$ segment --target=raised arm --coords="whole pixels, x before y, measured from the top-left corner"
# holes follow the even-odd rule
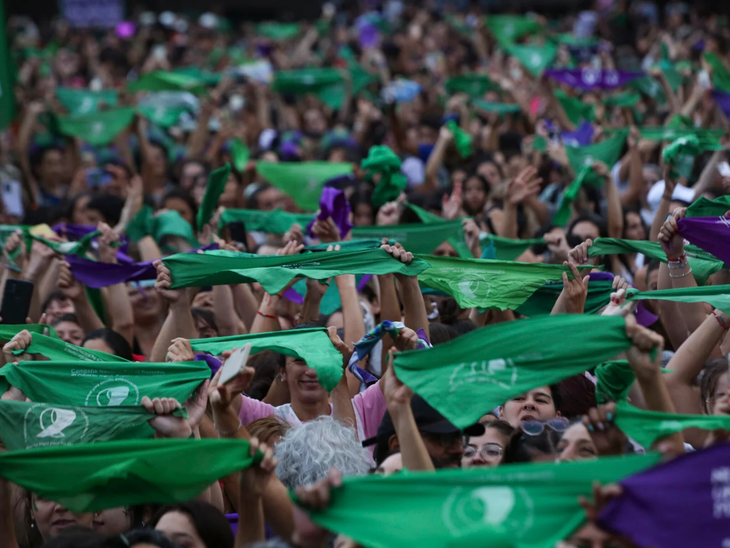
[[[111,312],[109,316],[110,328],[120,334],[132,345],[134,338],[134,316],[132,306],[128,294],[126,284],[120,283],[107,287],[107,306]],[[105,223],[99,223],[98,228],[101,234],[98,240],[99,246],[99,262],[111,264],[117,264],[115,244],[119,243],[119,235]]]
[[[174,339],[178,338],[193,339],[197,337],[197,332],[191,312],[189,295],[187,289],[170,290],[172,283],[170,270],[159,260],[153,263],[157,270],[157,278],[155,284],[155,288],[163,299],[169,302],[169,309],[168,314],[155,342],[150,357],[150,362],[164,362],[168,348]]]
[[[429,336],[429,322],[425,306],[418,282],[417,276],[406,276],[399,274],[395,275],[398,284],[398,288],[404,307],[404,322],[409,328],[414,330],[423,329],[427,336]],[[381,247],[389,252],[392,256],[405,264],[410,264],[414,258],[412,254],[397,246],[390,246],[386,244]]]
[[[104,324],[95,311],[89,300],[84,286],[77,280],[73,276],[69,263],[62,259],[59,268],[59,276],[57,284],[58,289],[61,289],[68,298],[72,300],[80,325],[86,334],[97,329],[103,328]]]

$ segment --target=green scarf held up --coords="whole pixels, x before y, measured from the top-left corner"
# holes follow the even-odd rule
[[[463,230],[459,231],[454,228],[454,233],[446,240],[457,252],[460,258],[473,258],[472,254],[466,243]],[[405,203],[404,206],[416,214],[421,222],[425,224],[440,224],[444,223],[445,219],[411,203]],[[412,252],[430,253],[437,248],[434,248],[430,251],[414,251]]]
[[[205,190],[196,218],[197,229],[200,233],[208,222],[209,222],[218,206],[218,202],[225,189],[231,170],[230,164],[226,163],[225,165],[211,172]]]
[[[284,23],[273,21],[258,23],[255,27],[256,34],[275,41],[283,41],[295,38],[301,33],[301,25],[298,23]]]
[[[40,333],[32,333],[32,337],[31,344],[24,350],[19,350],[13,351],[13,355],[20,356],[25,353],[35,355],[40,355],[50,360],[56,360],[60,361],[69,360],[74,360],[94,362],[124,362],[128,361],[118,356],[95,350],[83,348],[64,341],[57,337],[46,336]]]
[[[47,500],[53,500],[75,513],[92,512],[110,508],[131,506],[141,504],[169,504],[186,501],[197,496],[215,481],[259,462],[263,456],[259,453],[251,458],[249,441],[236,439],[156,439],[151,440],[116,441],[61,447],[48,447],[0,453],[0,476]]]
[[[595,369],[595,374],[597,378],[595,389],[596,400],[598,404],[604,404],[610,402],[620,402],[627,399],[630,390],[636,378],[627,360],[612,360],[598,365]]]
[[[519,307],[514,311],[528,317],[537,317],[550,315],[553,308],[558,298],[564,287],[562,283],[549,283],[544,285],[534,293]],[[597,280],[588,282],[588,293],[584,309],[584,314],[588,315],[595,314],[609,304],[613,283],[611,280]]]
[[[486,413],[510,399],[540,386],[552,384],[582,372],[628,349],[632,343],[626,333],[625,320],[620,317],[573,315],[557,315],[543,318],[522,320],[493,325],[478,329],[453,341],[429,349],[403,352],[396,355],[394,364],[397,377],[459,428],[465,428],[476,422]]]
[[[138,107],[138,112],[154,124],[164,129],[168,129],[178,124],[182,115],[190,110],[185,107],[166,107],[161,105],[153,106],[146,105]]]
[[[592,246],[588,248],[588,255],[592,258],[597,256],[606,255],[632,253],[640,253],[651,259],[666,263],[667,261],[666,254],[659,242],[627,240],[608,238],[599,238],[594,241]],[[685,249],[695,278],[698,284],[704,284],[709,277],[723,268],[724,263],[709,253],[693,245],[686,245]]]
[[[559,227],[565,226],[569,222],[572,212],[572,205],[577,197],[582,187],[587,181],[589,176],[593,171],[591,165],[587,165],[579,171],[574,181],[567,188],[564,192],[561,198],[556,212],[553,217],[552,222],[553,225]]]
[[[118,92],[115,90],[105,90],[96,92],[84,89],[78,89],[63,87],[59,87],[56,91],[56,95],[59,101],[71,115],[83,115],[97,112],[102,104],[113,107],[118,105]]]
[[[310,162],[279,162],[279,163],[259,161],[255,164],[257,172],[267,181],[291,197],[300,208],[312,212],[319,210],[319,201],[325,182],[333,178],[351,174],[353,170],[352,165],[348,163],[335,163],[314,161]]]
[[[704,59],[709,65],[711,69],[713,87],[719,91],[726,93],[730,93],[730,72],[725,67],[721,59],[717,55],[716,53],[704,53]]]
[[[562,273],[566,272],[571,277],[570,269],[566,266],[535,263],[522,263],[475,259],[459,259],[448,257],[426,256],[416,256],[425,259],[432,266],[419,274],[419,281],[422,285],[451,294],[462,308],[492,308],[502,310],[513,310],[520,306],[536,291],[545,284],[552,281],[556,282],[562,279]],[[584,266],[579,268],[585,269],[593,267]]]
[[[322,253],[310,253],[286,256],[265,256],[225,251],[207,251],[203,253],[182,253],[164,258],[163,263],[170,269],[172,277],[172,289],[204,286],[259,282],[268,293],[273,294],[280,292],[297,277],[304,277],[317,280],[324,280],[340,274],[368,274],[377,275],[391,273],[397,273],[409,276],[418,275],[430,265],[427,261],[415,259],[407,266],[382,249],[370,249],[365,251],[334,251]]]
[[[686,217],[705,217],[726,216],[726,214],[730,209],[730,195],[724,195],[712,200],[711,200],[703,196],[701,196],[688,207],[686,211]]]
[[[415,253],[426,254],[433,253],[438,246],[447,241],[458,239],[464,240],[463,228],[460,220],[448,221],[442,220],[438,223],[419,223],[396,225],[352,227],[352,236],[353,240],[364,239],[378,239],[387,238],[403,245],[406,250]]]
[[[682,169],[679,165],[682,157],[687,156],[691,158],[691,162],[693,165],[694,159],[701,151],[700,143],[697,137],[693,135],[684,137],[680,137],[664,148],[662,152],[662,158],[664,163],[672,166],[672,171],[674,176],[689,176],[688,171],[691,172],[692,167],[690,164],[689,169]]]
[[[502,45],[503,49],[510,55],[516,58],[520,63],[532,76],[537,77],[541,76],[544,70],[552,64],[557,55],[558,47],[549,40],[540,45],[528,45],[509,43]]]
[[[723,134],[723,130],[702,128],[686,127],[650,126],[641,126],[638,129],[642,139],[657,141],[671,141],[692,135],[697,137],[700,143],[706,142],[706,146],[712,146],[719,141]],[[618,130],[609,130],[609,134],[618,131],[625,130],[625,127]]]
[[[279,209],[271,211],[240,209],[225,209],[221,215],[218,225],[219,233],[228,225],[233,222],[243,222],[247,231],[252,231],[263,232],[269,234],[285,234],[295,223],[304,230],[315,216],[311,214],[290,213]]]
[[[529,16],[509,15],[489,15],[485,17],[485,23],[499,44],[503,47],[507,44],[513,43],[526,36],[538,33],[542,30],[542,26],[536,19]]]
[[[155,214],[152,207],[145,205],[129,224],[127,228],[127,235],[131,241],[138,241],[146,236],[151,236],[162,248],[168,238],[181,238],[194,249],[200,246],[194,233],[192,225],[182,218],[177,211],[170,210],[163,213]]]
[[[489,102],[479,99],[472,100],[472,102],[475,107],[486,112],[492,112],[500,114],[508,114],[517,113],[521,111],[520,105],[512,103]]]
[[[490,79],[488,75],[476,73],[469,73],[451,77],[444,82],[445,90],[450,94],[465,93],[470,97],[474,99],[482,99],[484,95],[487,91],[499,91],[500,87]]]
[[[8,401],[0,401],[0,439],[9,451],[13,451],[44,447],[74,445],[135,438],[139,427],[155,417],[140,405],[102,408],[98,407],[75,407],[44,403]],[[174,417],[188,417],[187,411],[182,406],[173,412]]]
[[[305,251],[318,252],[326,252],[330,246],[340,246],[340,251],[359,251],[380,248],[383,242],[379,239],[371,238],[372,239],[352,240],[320,244],[305,246]],[[339,305],[328,313],[322,308],[322,314],[327,315],[340,307]],[[390,240],[387,243],[392,246],[395,242]],[[306,288],[303,288],[302,296],[306,293]],[[336,290],[336,286],[330,286],[332,287]],[[324,307],[323,302],[321,307]],[[302,279],[299,283],[304,281]],[[339,301],[339,294],[337,291]]]
[[[343,78],[338,69],[334,68],[305,68],[301,69],[276,71],[272,84],[272,90],[279,93],[297,95],[313,94],[329,107],[335,109],[340,108],[345,92]]]
[[[372,475],[344,478],[343,485],[333,490],[331,502],[324,510],[310,512],[311,519],[323,528],[345,535],[366,546],[381,548],[399,548],[405,546],[417,546],[421,548],[462,548],[466,546],[497,548],[552,548],[568,537],[586,521],[585,512],[578,502],[580,497],[591,498],[594,483],[611,484],[658,464],[660,454],[617,457],[608,457],[577,462],[512,464],[489,468],[477,468],[400,473],[388,476]]]
[[[628,108],[636,106],[641,98],[639,93],[628,91],[609,96],[604,99],[604,104],[607,106],[621,108]]]
[[[325,328],[311,328],[246,335],[242,335],[205,339],[196,339],[190,341],[192,349],[197,352],[206,352],[216,356],[225,351],[239,348],[248,343],[252,344],[251,355],[266,350],[272,351],[304,360],[308,366],[316,370],[320,384],[329,392],[337,385],[343,374],[343,357],[332,344]]]
[[[230,150],[231,160],[235,169],[240,173],[244,171],[250,158],[250,151],[246,144],[242,142],[240,138],[235,138],[230,141]]]
[[[31,401],[75,406],[112,407],[123,405],[139,405],[143,397],[172,397],[183,403],[203,381],[210,378],[210,368],[203,362],[155,363],[64,361],[24,361],[17,364],[6,364],[0,371],[0,393],[5,392],[10,385],[22,390]]]
[[[480,234],[480,246],[483,248],[494,248],[493,259],[504,261],[514,261],[519,257],[533,245],[545,245],[545,238],[523,239],[512,239],[486,233]],[[484,258],[493,258],[489,256]]]
[[[100,112],[81,115],[57,116],[58,131],[65,136],[78,138],[94,146],[109,144],[125,129],[132,123],[135,115],[135,109],[130,107],[121,107]]]
[[[676,302],[689,303],[705,302],[727,314],[730,314],[730,285],[705,286],[681,288],[651,291],[640,291],[630,288],[627,292],[627,300],[664,300]]]
[[[584,103],[579,99],[569,95],[561,89],[555,89],[553,93],[556,99],[558,100],[570,122],[578,127],[584,119],[591,122],[595,121],[595,109],[594,105]]]
[[[461,158],[466,158],[472,155],[473,151],[473,140],[472,136],[458,126],[454,120],[449,120],[445,126],[452,132],[454,140],[454,145],[458,153]]]
[[[160,70],[142,75],[139,79],[127,85],[127,89],[132,92],[149,91],[187,91],[196,94],[202,94],[206,92],[207,85],[204,81],[192,76],[183,73]]]
[[[407,186],[407,177],[400,171],[402,162],[398,156],[387,145],[377,145],[370,148],[367,158],[361,162],[361,168],[366,171],[369,178],[371,179],[376,175],[380,176],[372,196],[372,202],[375,207],[379,208],[386,203],[397,199]]]
[[[625,143],[628,132],[625,130],[618,131],[612,136],[600,142],[581,147],[577,147],[565,146],[567,156],[571,166],[577,175],[583,167],[592,166],[594,161],[599,161],[606,165],[610,173],[610,171],[619,159],[620,155]],[[603,178],[594,173],[592,173],[587,176],[585,183],[597,187],[602,186],[604,182]]]
[[[709,431],[716,430],[730,430],[730,416],[724,415],[701,415],[666,413],[639,409],[625,402],[617,402],[615,421],[617,426],[636,442],[645,447],[649,447],[661,438],[689,428],[696,428]]]
[[[38,334],[45,335],[51,338],[60,339],[54,328],[48,325],[38,324],[24,324],[18,325],[0,324],[0,341],[8,342],[16,335],[25,329],[32,334]]]
[[[91,248],[93,239],[97,238],[101,234],[98,230],[85,235],[79,240],[75,242],[60,242],[47,240],[47,239],[37,235],[29,234],[30,238],[44,244],[60,255],[74,255],[82,258]]]

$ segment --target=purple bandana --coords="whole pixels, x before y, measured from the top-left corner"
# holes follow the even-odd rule
[[[714,98],[716,103],[726,116],[730,116],[730,93],[726,93],[717,90],[713,90],[712,94]]]
[[[625,85],[644,74],[640,72],[630,72],[611,70],[607,70],[588,68],[582,69],[548,69],[544,73],[558,82],[577,88],[585,90],[600,89],[614,89]]]
[[[730,217],[697,217],[695,218],[683,218],[678,221],[679,233],[687,240],[691,243],[710,253],[727,264],[730,264],[730,224]]]
[[[78,240],[90,233],[95,232],[97,228],[91,225],[83,225],[59,223],[52,227],[53,231],[60,236],[64,236],[71,240]]]
[[[218,371],[222,366],[222,362],[215,357],[204,353],[200,353],[195,355],[194,361],[204,361],[208,365],[211,370],[211,378],[215,376]]]
[[[599,522],[602,526],[627,536],[638,546],[659,546],[663,548],[710,547],[726,547],[730,522],[730,445],[723,443],[704,450],[691,453],[628,478],[621,482],[623,493],[619,498],[612,500],[600,514]]]
[[[307,227],[307,232],[310,237],[314,237],[312,230],[315,220],[326,221],[330,216],[340,232],[340,239],[344,239],[350,231],[353,226],[349,219],[350,211],[350,206],[343,191],[328,187],[323,188],[319,203],[320,209],[316,219],[310,222]]]
[[[634,313],[634,316],[638,324],[647,327],[653,325],[659,318],[647,310],[644,306],[644,302],[640,300]],[[589,275],[590,281],[606,281],[614,279],[614,275],[609,272],[591,272]]]

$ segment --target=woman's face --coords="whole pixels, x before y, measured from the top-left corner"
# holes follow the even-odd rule
[[[197,178],[204,175],[204,167],[198,163],[192,162],[185,165],[181,173],[180,180],[180,187],[188,191],[191,190]]]
[[[629,212],[626,216],[625,233],[624,237],[629,240],[637,241],[645,239],[645,235],[643,223],[640,215],[634,212]]]
[[[462,462],[462,467],[473,467],[496,466],[501,462],[503,455],[504,448],[507,442],[507,438],[495,428],[487,428],[482,436],[468,438],[468,442]]]
[[[159,320],[162,311],[159,296],[156,290],[151,287],[146,288],[143,294],[138,288],[133,285],[128,285],[128,294],[133,310],[135,324],[142,325],[146,325],[154,321]]]
[[[91,199],[91,195],[86,195],[78,198],[74,204],[71,222],[75,224],[84,225],[90,225],[87,213],[87,206]]]
[[[175,197],[170,197],[165,200],[162,205],[162,208],[178,212],[183,219],[192,225],[194,220],[194,214],[192,209],[188,203],[181,198]]]
[[[57,324],[55,327],[56,332],[63,341],[76,345],[80,345],[85,335],[84,331],[79,325],[74,322],[68,321],[64,321]]]
[[[599,228],[593,223],[589,221],[581,221],[574,226],[572,230],[572,235],[579,237],[583,242],[589,238],[595,241],[600,235]]]
[[[728,381],[728,373],[723,373],[718,379],[714,392],[711,395],[708,403],[708,407],[712,415],[730,415],[730,385]]]
[[[156,525],[155,529],[163,533],[178,544],[182,548],[207,548],[203,541],[200,537],[192,521],[186,514],[175,511],[171,511],[162,516]]]
[[[467,212],[471,215],[475,215],[482,212],[486,203],[487,195],[485,191],[484,186],[481,181],[477,178],[472,177],[466,181],[464,192],[464,206]]]
[[[304,403],[315,403],[327,400],[328,396],[327,392],[319,383],[316,371],[308,366],[305,361],[298,358],[287,356],[284,376],[289,388],[292,402],[297,401]]]
[[[581,423],[576,423],[571,426],[564,432],[560,441],[557,446],[559,454],[558,461],[575,461],[580,460],[593,459],[598,457],[598,451],[586,427]]]
[[[374,211],[372,205],[367,203],[359,203],[355,208],[353,214],[353,224],[356,226],[372,226],[374,221]]]
[[[95,339],[90,339],[83,343],[83,348],[103,352],[108,354],[115,355],[115,351],[101,338],[97,338]]]
[[[441,244],[434,250],[433,255],[438,256],[442,256],[458,258],[459,256],[458,254],[451,244],[447,242]]]
[[[478,173],[484,177],[488,182],[491,188],[494,188],[499,185],[501,181],[501,177],[498,168],[496,164],[492,162],[485,162],[480,165],[478,169]]]
[[[62,299],[55,299],[50,302],[44,311],[47,317],[47,322],[51,323],[64,314],[68,314],[75,313],[75,307],[72,301],[66,297]]]
[[[151,167],[152,175],[156,177],[161,177],[165,175],[166,171],[166,160],[164,150],[160,147],[154,145],[150,148],[150,152],[149,164]]]
[[[64,529],[75,526],[91,527],[93,520],[93,514],[89,513],[83,514],[75,514],[71,512],[64,507],[57,503],[32,495],[32,500],[31,515],[36,527],[45,541],[54,538],[60,534]]]
[[[211,326],[200,316],[196,316],[194,320],[195,326],[198,333],[198,338],[213,338],[218,337],[218,332]]]
[[[220,196],[218,205],[228,208],[235,208],[240,194],[238,182],[232,174],[231,174],[224,188],[224,193]]]
[[[103,510],[94,514],[93,521],[93,530],[110,535],[119,535],[129,530],[132,526],[131,519],[131,513],[125,506]]]

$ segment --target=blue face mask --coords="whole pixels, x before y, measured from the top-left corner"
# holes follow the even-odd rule
[[[422,144],[424,143],[418,145],[418,155],[421,160],[425,162],[427,161],[430,155],[434,148],[434,145],[430,144]]]

